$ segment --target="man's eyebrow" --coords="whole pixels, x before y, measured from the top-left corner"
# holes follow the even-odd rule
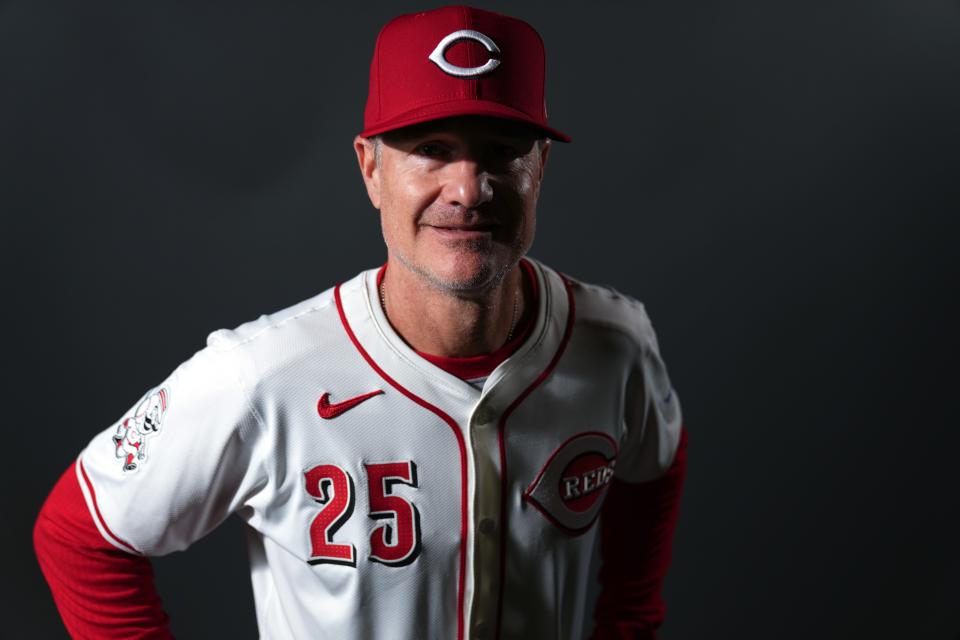
[[[509,122],[497,123],[489,128],[483,135],[474,132],[467,128],[456,128],[437,126],[433,122],[397,129],[380,134],[385,141],[401,143],[413,140],[418,140],[433,136],[442,136],[449,135],[468,138],[479,137],[501,138],[506,139],[534,140],[544,137],[536,131],[519,124],[515,125]]]
[[[385,143],[392,146],[399,146],[421,141],[436,135],[440,132],[436,130],[430,130],[428,131],[412,131],[390,132],[380,135]]]

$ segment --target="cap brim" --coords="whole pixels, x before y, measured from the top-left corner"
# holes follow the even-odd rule
[[[571,138],[562,132],[544,125],[524,112],[493,102],[473,99],[454,101],[431,105],[408,111],[392,118],[375,124],[363,130],[359,135],[365,138],[409,126],[456,116],[473,115],[495,117],[526,123],[543,132],[550,138],[563,142],[571,143]]]

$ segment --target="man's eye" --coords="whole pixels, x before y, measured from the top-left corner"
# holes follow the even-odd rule
[[[425,143],[418,146],[416,150],[419,155],[430,157],[440,157],[446,154],[447,150],[444,146],[437,143]]]

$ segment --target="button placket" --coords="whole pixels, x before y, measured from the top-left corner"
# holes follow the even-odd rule
[[[498,429],[496,409],[482,401],[475,409],[470,420],[470,437],[473,445],[476,474],[473,521],[474,527],[473,545],[474,579],[474,595],[471,607],[472,637],[478,638],[491,637],[490,619],[495,618],[501,577],[499,573],[500,563],[500,538],[498,534],[500,511],[501,486]]]

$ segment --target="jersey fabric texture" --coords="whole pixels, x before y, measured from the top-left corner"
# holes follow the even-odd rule
[[[102,537],[117,549],[136,555],[161,555],[186,548],[235,512],[245,521],[259,632],[264,638],[579,638],[583,623],[591,556],[605,497],[618,501],[610,486],[655,487],[673,466],[682,435],[679,400],[670,383],[643,305],[610,289],[570,280],[535,260],[529,260],[539,293],[536,316],[523,344],[476,387],[421,357],[393,330],[380,305],[375,268],[302,303],[231,330],[214,331],[205,347],[139,400],[119,422],[93,438],[76,462],[75,473],[89,513]]]

